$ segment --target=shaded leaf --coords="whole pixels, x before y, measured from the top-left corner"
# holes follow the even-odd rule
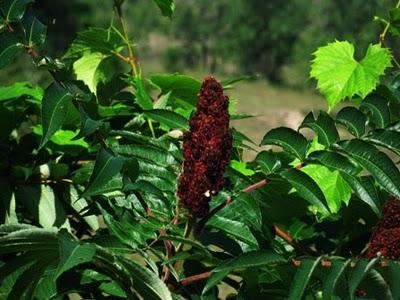
[[[367,111],[369,113],[371,121],[379,128],[383,128],[387,126],[390,122],[390,112],[387,100],[375,94],[372,94],[367,96],[367,97],[361,104],[360,109]]]
[[[334,120],[326,113],[321,110],[316,121],[312,112],[307,115],[300,126],[300,128],[306,127],[311,129],[317,133],[318,138],[318,142],[328,147],[332,144],[339,140],[339,135],[335,126]]]
[[[311,278],[314,272],[318,266],[321,259],[321,257],[314,259],[309,258],[301,260],[301,264],[296,273],[291,287],[288,299],[291,300],[296,300],[301,299],[305,291],[309,281]]]
[[[339,111],[336,117],[336,122],[345,126],[350,133],[356,137],[361,137],[365,132],[365,128],[367,120],[367,117],[360,111],[357,108],[353,107],[345,107]]]
[[[299,133],[292,129],[284,127],[279,127],[271,130],[266,134],[262,140],[261,145],[276,145],[282,147],[286,151],[293,155],[298,159],[303,160],[306,154],[308,143],[305,137]]]
[[[181,115],[173,111],[164,109],[155,109],[151,110],[148,110],[144,111],[144,115],[151,119],[156,121],[164,125],[165,125],[171,129],[183,129],[188,130],[189,128],[187,119]]]

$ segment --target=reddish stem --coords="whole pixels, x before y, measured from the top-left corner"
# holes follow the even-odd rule
[[[198,281],[209,278],[212,274],[212,273],[213,272],[209,271],[207,272],[206,272],[198,274],[191,276],[188,277],[180,281],[180,284],[183,286],[189,285],[190,283]]]

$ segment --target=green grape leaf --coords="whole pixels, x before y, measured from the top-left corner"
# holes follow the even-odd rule
[[[158,87],[163,95],[171,91],[171,97],[177,98],[182,100],[192,105],[195,105],[197,101],[197,95],[199,90],[201,86],[201,82],[189,76],[177,74],[158,74],[150,76],[151,83]]]
[[[72,100],[72,95],[58,83],[54,82],[46,89],[42,102],[42,114],[43,134],[41,142],[40,147],[43,147],[56,131],[60,129],[64,122],[66,118],[67,114],[68,103]]]
[[[173,0],[154,0],[154,1],[160,9],[163,15],[167,17],[172,18],[175,8],[175,4]]]
[[[323,93],[327,100],[330,110],[346,97],[350,98],[356,95],[362,98],[366,97],[376,86],[380,77],[387,68],[391,66],[391,54],[389,49],[381,47],[379,44],[370,45],[367,50],[365,57],[359,62],[354,59],[354,46],[347,41],[335,41],[323,47],[318,48],[314,55],[315,57],[312,63],[310,76],[316,79],[318,84],[318,89]]]
[[[82,80],[88,87],[92,93],[97,94],[97,87],[98,83],[107,81],[108,77],[110,76],[108,60],[108,56],[100,52],[85,52],[82,57],[75,61],[73,65],[73,68],[78,80]]]

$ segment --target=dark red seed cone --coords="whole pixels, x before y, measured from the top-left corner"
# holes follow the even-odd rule
[[[373,229],[371,236],[370,242],[366,256],[370,258],[376,257],[379,252],[381,255],[390,259],[400,259],[400,201],[391,196],[385,203],[383,207],[383,216],[382,218]]]
[[[224,184],[223,176],[225,169],[229,162],[232,148],[232,134],[229,126],[228,97],[223,94],[223,88],[212,76],[208,76],[204,80],[199,94],[196,112],[189,122],[190,130],[184,134],[183,140],[183,152],[184,158],[183,171],[179,179],[177,195],[180,199],[183,206],[187,208],[194,217],[202,217],[208,214],[209,210],[209,203],[211,196],[217,194]]]

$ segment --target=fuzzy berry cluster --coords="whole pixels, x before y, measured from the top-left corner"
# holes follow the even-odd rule
[[[204,217],[209,211],[209,201],[211,196],[217,194],[222,187],[224,181],[223,176],[225,169],[229,162],[232,148],[232,134],[229,126],[228,97],[224,95],[222,86],[211,76],[205,78],[198,96],[197,108],[196,112],[189,122],[190,130],[184,134],[183,141],[183,153],[184,157],[183,170],[179,180],[177,193],[184,207],[188,209],[193,216],[198,217]]]
[[[371,237],[370,243],[367,254],[367,258],[373,258],[379,253],[385,257],[392,259],[400,259],[400,200],[390,197],[385,203],[383,209],[383,217],[374,228]]]

